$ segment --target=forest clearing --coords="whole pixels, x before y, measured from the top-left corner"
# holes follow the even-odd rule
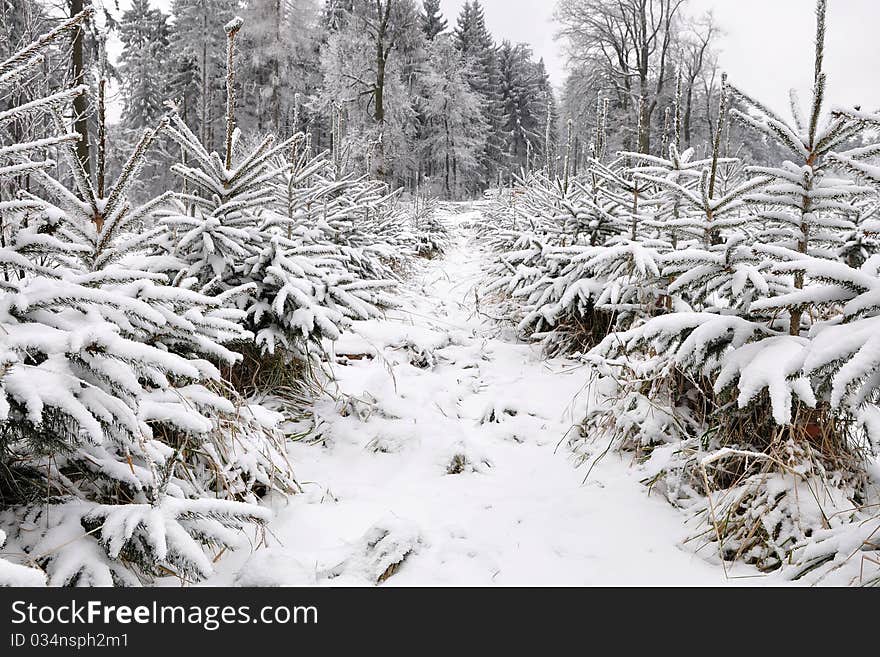
[[[480,2],[466,1],[452,27],[438,0],[188,0],[127,2],[121,10],[82,0],[8,0],[0,15],[0,585],[65,587],[624,586],[880,586],[880,148],[880,114],[830,97],[837,0],[797,5],[811,32],[798,66],[810,72],[809,95],[791,91],[786,114],[723,71],[723,26],[695,0],[559,0],[549,19],[565,55],[565,78],[528,44],[495,40]]]

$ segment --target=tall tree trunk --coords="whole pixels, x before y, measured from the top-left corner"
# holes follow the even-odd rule
[[[641,109],[639,143],[639,152],[645,154],[649,154],[651,147],[651,123],[653,111],[652,107],[644,102]]]
[[[202,142],[205,147],[209,149],[209,136],[208,97],[207,44],[208,35],[207,18],[207,11],[204,12],[203,19],[202,49],[201,76],[201,132]]]
[[[74,116],[74,129],[81,137],[76,146],[77,156],[88,175],[90,173],[89,142],[87,111],[87,99],[85,94],[80,94],[74,98],[73,104]],[[71,71],[73,86],[85,84],[84,46],[84,38],[83,29],[80,27],[75,30],[73,38],[71,54]],[[84,10],[83,0],[70,0],[70,17],[75,16]]]
[[[280,77],[280,56],[276,53],[273,64],[272,94],[273,100],[273,114],[274,130],[275,134],[280,134],[281,128]],[[276,20],[276,44],[281,45],[281,30],[283,18],[282,4],[281,0],[276,0],[275,4]]]
[[[377,33],[377,61],[375,97],[375,108],[374,119],[377,125],[379,133],[378,156],[377,161],[376,172],[379,178],[385,180],[387,174],[385,158],[384,130],[385,124],[384,92],[386,69],[386,62],[384,46],[384,32]]]
[[[377,124],[382,125],[385,120],[384,95],[385,77],[385,61],[381,53],[377,60],[377,75],[375,97],[375,111],[374,118]],[[379,50],[382,49],[380,45]]]
[[[685,144],[688,148],[690,146],[692,137],[691,132],[691,128],[693,109],[693,83],[691,83],[688,88],[686,103],[685,113],[683,121],[683,131],[685,140]]]
[[[380,0],[376,0],[377,18],[377,25],[375,34],[376,56],[376,77],[374,98],[375,104],[374,119],[377,125],[379,134],[378,160],[376,170],[379,179],[385,180],[388,174],[386,163],[384,137],[386,114],[384,100],[384,90],[386,79],[387,60],[391,49],[391,44],[385,44],[389,36],[388,31],[392,5],[392,0],[385,0],[384,7]]]

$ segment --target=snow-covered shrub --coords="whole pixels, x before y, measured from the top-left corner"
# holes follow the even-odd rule
[[[214,550],[235,545],[240,529],[267,521],[268,512],[251,503],[271,489],[291,492],[296,487],[273,424],[278,420],[265,410],[249,406],[224,386],[219,367],[232,366],[239,358],[226,344],[249,338],[240,323],[244,313],[227,308],[226,300],[176,285],[151,269],[150,254],[163,237],[165,226],[153,226],[152,213],[163,197],[134,208],[126,195],[160,127],[146,132],[113,184],[105,185],[105,143],[101,139],[93,178],[79,161],[60,113],[60,105],[82,88],[37,103],[54,115],[60,138],[49,140],[64,159],[72,188],[48,174],[46,161],[32,159],[48,146],[45,142],[0,146],[0,154],[16,161],[0,173],[7,175],[28,171],[35,187],[4,206],[3,281],[0,350],[3,354],[0,406],[0,487],[4,499],[3,522],[12,543],[46,573],[50,585],[132,583],[164,573],[195,580],[210,574]],[[0,64],[0,75],[13,75],[36,60],[18,55],[15,61]],[[33,113],[35,105],[25,105],[20,111]],[[69,30],[83,17],[65,23]]]
[[[725,557],[743,558],[767,568],[781,566],[784,555],[813,530],[807,520],[799,516],[798,491],[817,490],[823,499],[857,501],[864,484],[861,434],[851,415],[817,398],[805,369],[803,351],[810,343],[744,318],[706,313],[678,313],[652,320],[638,328],[610,336],[590,354],[612,370],[600,403],[584,424],[590,439],[614,440],[622,448],[639,450],[646,459],[647,478],[674,503],[704,514]],[[796,478],[798,485],[778,488],[779,496],[767,494],[768,481]],[[804,534],[784,533],[797,528]]]
[[[339,188],[327,210],[322,228],[329,228],[332,241],[348,254],[356,271],[366,277],[385,272],[384,278],[395,278],[408,271],[411,258],[415,255],[415,238],[406,215],[406,209],[400,199],[399,191],[391,191],[385,183],[349,173],[332,179]]]
[[[413,200],[410,212],[410,219],[415,240],[415,253],[420,257],[430,259],[443,255],[449,249],[451,242],[450,228],[437,214],[438,202],[435,198],[418,196]]]
[[[4,559],[0,558],[0,587],[41,587],[46,585],[46,578],[44,573],[38,569],[22,565],[14,564]],[[3,548],[6,542],[6,535],[4,531],[0,529],[0,548]]]
[[[257,350],[270,356],[279,350],[302,359],[324,339],[335,340],[350,320],[375,317],[383,306],[391,303],[386,292],[393,284],[378,244],[387,245],[388,219],[385,215],[392,196],[380,185],[352,177],[336,177],[336,168],[324,156],[312,157],[301,134],[277,144],[270,135],[248,148],[241,132],[235,127],[234,68],[229,70],[225,155],[209,150],[174,111],[166,131],[189,159],[172,168],[184,181],[189,191],[175,195],[176,210],[165,212],[162,222],[168,236],[164,266],[174,280],[203,291],[224,293],[246,316],[245,326],[253,334]],[[233,61],[234,38],[239,25],[228,25],[229,62]]]
[[[519,309],[513,313],[521,332],[542,342],[549,354],[584,352],[602,340],[612,330],[626,328],[646,318],[669,311],[673,304],[666,290],[667,283],[660,275],[659,257],[669,247],[648,224],[649,209],[657,207],[658,199],[648,197],[654,185],[636,176],[637,168],[626,164],[629,153],[609,165],[593,160],[585,175],[553,179],[538,171],[519,183],[509,197],[501,197],[490,216],[495,228],[487,242],[498,254],[488,274],[483,294],[505,294]]]
[[[876,252],[876,192],[864,183],[878,184],[880,147],[859,140],[880,127],[880,116],[843,108],[823,116],[825,75],[822,71],[826,1],[819,0],[815,85],[810,108],[803,114],[794,95],[792,124],[724,81],[714,137],[705,159],[666,140],[661,156],[621,151],[613,160],[602,157],[601,116],[590,158],[578,175],[532,172],[488,197],[485,219],[476,229],[480,239],[495,255],[482,290],[484,299],[497,302],[525,336],[540,339],[550,354],[588,352],[583,358],[592,368],[596,398],[570,445],[586,459],[596,455],[596,444],[638,453],[648,483],[675,503],[702,514],[723,558],[742,558],[766,569],[778,568],[809,553],[810,537],[829,528],[822,515],[824,509],[842,531],[868,517],[866,462],[877,451],[872,418],[878,380],[871,329],[876,308],[872,291],[880,272]],[[731,156],[723,135],[731,116],[787,154],[780,166],[752,166]],[[837,555],[826,554],[828,564],[838,564]]]
[[[205,497],[190,499],[166,492],[140,502],[101,504],[72,498],[49,505],[39,504],[2,513],[0,522],[16,526],[15,545],[33,558],[36,564],[45,571],[49,586],[137,586],[158,576],[174,576],[183,581],[195,582],[212,574],[215,556],[227,548],[238,546],[245,542],[244,531],[248,528],[265,524],[271,517],[271,511],[257,505]]]
[[[810,549],[811,538],[823,531],[851,535],[850,525],[869,520],[867,461],[876,453],[877,439],[871,418],[880,385],[872,337],[879,266],[871,244],[872,190],[834,172],[835,167],[868,179],[875,170],[868,162],[880,149],[850,144],[873,124],[870,115],[842,111],[823,116],[825,76],[822,70],[826,2],[819,0],[815,85],[808,115],[803,115],[794,96],[792,124],[737,89],[725,86],[712,159],[696,177],[653,173],[657,158],[642,157],[646,169],[633,175],[665,192],[667,209],[649,223],[668,228],[676,243],[658,257],[661,277],[668,281],[674,312],[637,321],[626,331],[614,331],[588,354],[598,374],[599,401],[584,423],[586,438],[642,451],[650,485],[660,488],[670,500],[703,515],[707,539],[716,543],[722,559],[743,559],[764,569],[790,568],[793,573],[813,572],[820,562],[839,565],[838,554]],[[719,185],[721,131],[730,97],[739,105],[731,115],[786,150],[791,159],[776,167],[746,167]],[[576,448],[592,452],[582,439],[574,441]],[[825,547],[837,545],[826,534]]]

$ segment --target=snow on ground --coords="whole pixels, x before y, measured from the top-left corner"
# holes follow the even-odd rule
[[[481,250],[467,229],[456,229],[457,242],[445,258],[423,263],[404,288],[402,307],[381,320],[360,323],[336,345],[336,398],[320,402],[316,411],[324,421],[322,444],[293,443],[289,452],[305,494],[272,504],[276,513],[264,546],[255,551],[241,550],[222,559],[212,585],[370,585],[381,579],[384,585],[709,585],[763,581],[726,579],[723,569],[681,543],[688,533],[681,514],[659,498],[649,497],[636,472],[617,456],[605,457],[584,484],[585,468],[576,468],[564,447],[556,447],[582,414],[588,373],[579,364],[563,360],[544,361],[537,347],[517,342],[510,332],[477,311],[474,289],[481,276]],[[449,216],[452,223],[474,218],[472,213]]]

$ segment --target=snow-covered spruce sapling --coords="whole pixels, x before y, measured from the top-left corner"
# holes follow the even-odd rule
[[[233,480],[220,457],[196,476],[197,465],[219,418],[250,413],[212,390],[220,383],[219,371],[208,359],[233,362],[236,356],[220,343],[246,334],[216,300],[163,284],[162,278],[137,266],[155,234],[141,227],[153,204],[133,209],[125,195],[156,132],[145,134],[114,185],[105,190],[103,167],[91,179],[70,144],[62,145],[75,187],[71,191],[38,166],[32,170],[42,194],[24,193],[16,210],[22,217],[13,240],[40,246],[41,262],[24,269],[20,258],[4,258],[7,286],[3,314],[2,442],[3,486],[13,504],[3,510],[4,524],[15,529],[13,539],[31,562],[45,569],[50,584],[130,584],[163,572],[193,580],[208,575],[212,558],[204,550],[235,544],[235,530],[268,518],[264,509],[223,499],[250,498],[256,484],[289,489],[294,484],[282,456],[253,459],[269,442],[253,447],[237,483],[227,491],[222,485]],[[269,432],[269,414],[263,412],[252,423]],[[229,450],[237,448],[231,433],[222,443]],[[63,119],[55,114],[63,135]]]
[[[288,239],[301,239],[318,253],[332,253],[350,273],[365,281],[386,282],[396,278],[394,268],[407,257],[408,247],[404,230],[393,230],[399,216],[391,209],[398,194],[389,192],[386,185],[351,173],[339,175],[327,152],[312,156],[307,136],[300,135],[289,155],[279,153],[274,167],[282,173],[270,182],[274,196],[270,214],[265,212],[261,222],[264,229],[278,232]]]
[[[718,313],[718,320],[712,318],[713,313],[704,314],[706,338],[714,336],[711,342],[688,353],[723,355],[709,370],[700,363],[701,375],[717,372],[716,392],[728,386],[738,386],[739,406],[744,407],[769,386],[774,419],[784,426],[792,421],[791,399],[793,394],[809,405],[815,403],[811,388],[804,387],[797,355],[809,340],[800,334],[805,309],[824,304],[826,292],[820,288],[805,286],[805,272],[796,262],[807,257],[827,257],[832,265],[838,251],[823,247],[839,241],[837,232],[849,226],[846,213],[851,210],[850,201],[867,192],[865,188],[828,176],[830,150],[859,133],[856,123],[836,116],[823,124],[820,120],[824,90],[824,74],[821,69],[824,32],[824,2],[819,2],[816,84],[809,123],[797,117],[795,126],[788,126],[770,110],[735,90],[734,96],[760,113],[761,119],[737,109],[733,112],[740,120],[776,138],[804,161],[801,169],[788,164],[780,168],[761,167],[752,169],[760,177],[715,200],[711,193],[711,173],[700,197],[658,179],[656,183],[679,193],[701,211],[705,231],[703,248],[670,255],[670,271],[682,277],[673,284],[682,291],[691,288],[691,299]],[[724,352],[724,346],[736,347],[731,335],[724,339],[710,327],[723,325],[732,314],[748,322],[759,322],[771,332],[769,341],[760,343],[770,350],[758,356],[761,345],[749,347],[746,360]],[[757,217],[770,226],[754,245],[743,243],[753,238],[744,230],[743,201],[757,205]],[[776,371],[785,375],[774,384],[756,365],[761,359],[784,364]],[[716,258],[709,258],[715,230],[730,232],[729,245],[722,241]],[[673,321],[666,328],[681,328],[690,333],[693,327]],[[717,223],[719,212],[732,216],[732,222]],[[790,321],[784,327],[774,320],[788,314]],[[774,243],[759,243],[761,238],[773,237]],[[749,332],[756,337],[765,333],[762,329]],[[775,333],[784,329],[790,340]],[[685,333],[677,342],[687,342]],[[753,370],[745,372],[746,362]],[[698,293],[706,287],[710,293]]]
[[[188,194],[175,194],[179,206],[177,212],[168,212],[161,218],[170,238],[167,249],[172,257],[171,272],[177,280],[205,291],[216,290],[224,293],[239,289],[248,292],[237,302],[252,320],[259,322],[263,300],[257,296],[257,283],[251,278],[251,269],[267,259],[271,260],[278,247],[260,227],[261,210],[275,201],[272,182],[284,175],[286,164],[278,165],[277,158],[291,148],[298,136],[277,145],[273,136],[266,136],[254,147],[239,155],[243,136],[235,125],[235,38],[242,25],[241,18],[227,24],[227,80],[226,127],[223,155],[210,151],[173,110],[166,131],[187,156],[187,164],[177,163],[171,169],[187,183]],[[305,281],[297,298],[308,313],[310,307],[321,307],[314,299],[317,287],[313,281]],[[333,323],[318,321],[326,327]]]
[[[72,132],[24,142],[11,140],[10,125],[19,120],[31,120],[68,103],[75,97],[86,92],[86,87],[81,86],[41,96],[20,105],[10,102],[8,107],[0,113],[0,189],[14,182],[18,176],[53,167],[55,163],[44,155],[47,149],[77,140],[79,136]],[[0,282],[4,299],[13,299],[25,278],[55,280],[58,276],[40,261],[46,250],[42,243],[45,239],[39,226],[32,225],[27,216],[32,204],[29,200],[0,198],[0,227],[4,245],[0,252]],[[18,458],[13,450],[18,441],[5,430],[15,419],[9,416],[12,411],[5,389],[5,381],[22,357],[6,341],[4,335],[2,376],[0,382],[4,389],[0,410],[4,413],[0,426],[0,489],[4,501],[1,512],[15,500],[29,500],[39,497],[43,477],[32,460]],[[16,85],[43,62],[48,48],[71,31],[77,29],[91,14],[90,10],[73,17],[0,62],[0,93],[5,99],[11,95]],[[45,583],[45,575],[38,570],[0,558],[0,586],[38,586]],[[25,446],[29,458],[52,447],[52,436]],[[0,546],[9,549],[6,532],[0,528]],[[23,341],[26,353],[28,341]],[[7,317],[17,324],[17,320]]]
[[[597,334],[603,337],[609,326],[609,315],[597,310],[594,303],[602,294],[605,281],[582,267],[598,251],[597,246],[611,236],[626,229],[624,223],[614,213],[619,205],[602,206],[604,195],[577,178],[550,180],[540,170],[515,183],[513,191],[494,200],[497,209],[488,213],[488,221],[502,223],[490,230],[489,245],[497,254],[481,292],[489,297],[502,293],[520,310],[515,312],[520,331],[542,341],[549,352],[576,351],[592,344]]]
[[[418,190],[412,201],[409,213],[416,242],[415,248],[416,254],[421,257],[430,259],[444,254],[450,246],[451,238],[448,226],[437,215],[437,200]]]
[[[688,173],[694,168],[687,165],[690,155],[682,159],[676,150],[670,153],[671,161],[641,153],[620,152],[614,161],[605,163],[595,159],[590,160],[589,175],[594,179],[593,187],[600,189],[606,213],[616,217],[619,231],[585,257],[584,265],[594,278],[608,281],[596,303],[598,309],[611,314],[614,318],[610,328],[623,329],[656,315],[671,311],[677,304],[668,289],[668,281],[661,275],[662,256],[677,247],[675,215],[678,206],[675,198],[670,205],[666,195],[670,188],[660,188],[657,183],[671,181],[672,186],[684,174],[673,171],[677,168]],[[667,174],[656,179],[651,176],[665,170]],[[605,139],[597,133],[597,140]],[[641,133],[641,125],[636,132]]]
[[[759,236],[767,257],[776,262],[784,262],[805,255],[824,257],[834,260],[846,233],[854,227],[847,214],[851,203],[868,192],[850,180],[834,177],[832,154],[860,134],[864,129],[861,120],[844,114],[825,115],[826,74],[824,69],[827,0],[819,0],[817,7],[817,26],[812,95],[807,114],[802,111],[796,94],[791,94],[792,123],[787,122],[767,106],[734,87],[729,87],[733,97],[743,109],[732,109],[733,118],[781,147],[792,158],[778,167],[750,167],[751,172],[772,178],[772,184],[747,199],[757,206],[757,217],[765,221],[768,226]],[[771,298],[761,308],[768,311],[788,314],[790,335],[797,336],[808,326],[809,303],[781,306]],[[795,273],[792,282],[795,290],[803,290],[807,284],[801,273]]]
[[[652,196],[654,185],[634,178],[623,157],[608,164],[590,159],[585,172],[578,176],[568,175],[551,180],[541,172],[535,172],[518,184],[514,192],[515,227],[506,238],[499,233],[493,243],[500,252],[484,290],[487,295],[503,291],[518,301],[522,309],[521,331],[543,341],[549,352],[582,351],[594,345],[615,327],[624,327],[663,310],[663,289],[658,262],[658,249],[669,248],[651,237],[647,222],[656,203]]]
[[[721,157],[721,140],[725,125],[728,97],[725,89],[721,95],[719,111],[711,158],[704,160],[692,160],[693,148],[680,155],[675,145],[670,146],[670,160],[629,153],[630,158],[642,164],[634,176],[653,184],[667,201],[651,224],[671,239],[671,249],[666,250],[662,258],[662,274],[669,282],[669,294],[684,298],[691,306],[706,309],[715,307],[748,309],[752,301],[785,287],[781,276],[773,273],[766,256],[752,248],[754,218],[745,206],[750,195],[767,187],[772,179],[764,175],[734,180],[728,189],[722,190],[719,177],[721,167],[734,167],[739,164],[736,159]]]
[[[303,135],[298,134],[278,144],[269,135],[250,148],[235,124],[235,38],[242,21],[236,20],[227,25],[227,129],[223,156],[211,151],[173,111],[166,131],[188,156],[188,164],[175,164],[171,169],[187,182],[188,194],[175,194],[179,210],[167,213],[162,220],[171,237],[166,248],[172,259],[172,274],[177,281],[191,281],[200,290],[218,290],[228,295],[237,290],[235,305],[245,313],[247,327],[254,335],[256,352],[271,355],[278,350],[302,359],[324,339],[335,340],[350,320],[374,317],[391,281],[366,278],[368,270],[383,270],[378,258],[349,247],[374,247],[335,240],[334,224],[349,224],[357,238],[381,243],[383,235],[368,236],[382,229],[378,225],[390,197],[384,186],[343,175],[324,155],[312,157],[308,148],[302,149]],[[249,347],[242,343],[238,348],[248,353]]]
[[[229,308],[225,297],[210,297],[182,287],[169,285],[166,276],[151,271],[153,254],[166,239],[166,227],[155,224],[154,210],[168,198],[167,194],[134,208],[126,196],[163,124],[144,133],[113,185],[105,185],[106,144],[99,139],[95,178],[92,182],[69,152],[68,165],[76,171],[74,191],[41,171],[36,178],[42,189],[44,198],[30,196],[42,214],[58,218],[57,236],[75,253],[64,260],[70,271],[68,278],[105,292],[143,302],[162,315],[162,322],[139,317],[126,307],[115,310],[109,303],[104,316],[119,326],[122,336],[198,361],[206,359],[219,366],[230,368],[241,359],[226,346],[249,338],[240,323],[245,313]],[[185,391],[176,393],[192,409],[202,409],[213,425],[208,435],[191,444],[184,459],[188,466],[209,474],[211,488],[232,496],[254,498],[253,488],[290,490],[294,487],[288,465],[270,427],[257,420],[260,416],[233,392],[221,384],[217,370],[205,363],[205,379],[216,395],[192,386],[192,396]],[[99,98],[99,135],[104,135],[102,106]],[[173,432],[164,431],[164,440],[174,442]]]
[[[852,206],[869,191],[847,179],[832,177],[833,152],[861,133],[863,119],[839,114],[823,120],[825,1],[818,2],[815,85],[809,118],[802,118],[794,102],[795,124],[788,125],[772,111],[737,90],[732,95],[749,110],[733,110],[739,120],[781,143],[798,163],[751,169],[766,185],[730,200],[729,206],[751,204],[764,230],[749,229],[750,220],[733,212],[734,222],[721,228],[719,239],[705,240],[699,251],[712,254],[712,241],[723,247],[718,262],[694,260],[696,252],[673,254],[670,268],[682,277],[675,284],[690,297],[699,312],[678,312],[610,337],[590,354],[599,364],[613,358],[655,360],[654,376],[685,376],[700,393],[698,400],[679,398],[680,418],[698,417],[670,460],[667,449],[655,450],[663,465],[656,469],[669,490],[680,490],[683,482],[698,482],[710,501],[700,504],[724,559],[743,558],[766,569],[779,568],[828,521],[830,509],[839,509],[832,524],[848,522],[858,507],[864,484],[863,431],[859,427],[875,393],[869,331],[859,320],[863,312],[869,322],[876,266],[869,259],[858,271],[839,261],[846,238],[854,229]],[[708,219],[717,217],[711,193],[706,202],[692,198]],[[747,256],[734,268],[727,243]],[[829,509],[815,509],[810,501],[824,495]],[[666,428],[666,437],[681,440],[680,432]],[[691,269],[675,263],[675,259],[690,260]],[[697,293],[702,286],[711,286],[712,293]]]

